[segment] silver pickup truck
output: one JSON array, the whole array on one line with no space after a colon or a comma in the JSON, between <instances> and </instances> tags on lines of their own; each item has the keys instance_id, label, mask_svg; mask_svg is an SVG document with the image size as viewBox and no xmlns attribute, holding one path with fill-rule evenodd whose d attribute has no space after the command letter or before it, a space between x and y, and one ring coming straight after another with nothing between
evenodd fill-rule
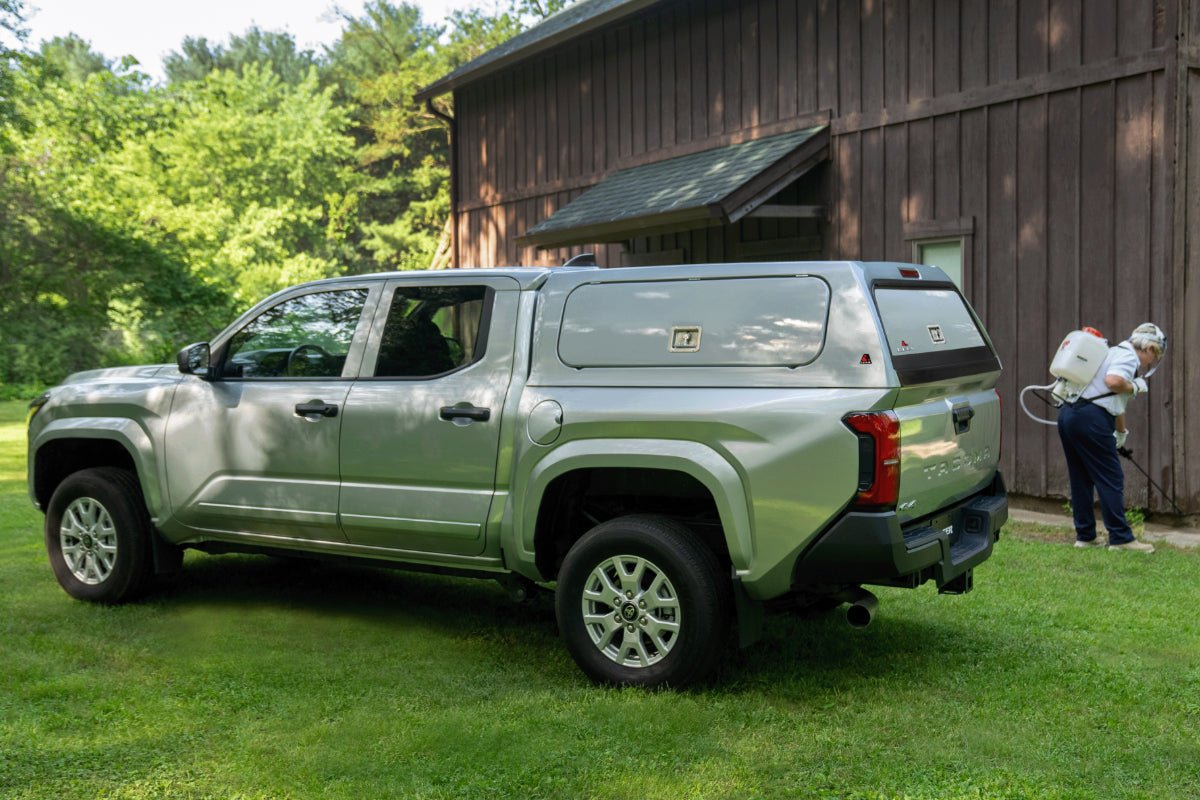
<instances>
[{"instance_id":1,"label":"silver pickup truck","mask_svg":"<svg viewBox=\"0 0 1200 800\"><path fill-rule=\"evenodd\" d=\"M1007 496L997 468L1000 440L999 361L982 325L954 285L936 268L903 264L832 262L704 265L622 269L572 268L392 273L321 281L284 290L254 307L213 340L183 348L175 365L97 370L74 375L31 404L28 459L30 497L46 513L45 542L56 579L75 598L111 603L135 598L156 576L180 569L183 548L360 559L362 563L498 578L516 595L552 587L561 635L580 668L594 680L621 684L681 686L713 671L735 627L743 644L757 638L764 609L848 606L852 624L869 623L876 601L863 585L915 587L931 580L942 593L966 593L1007 517Z\"/></svg>"}]
</instances>

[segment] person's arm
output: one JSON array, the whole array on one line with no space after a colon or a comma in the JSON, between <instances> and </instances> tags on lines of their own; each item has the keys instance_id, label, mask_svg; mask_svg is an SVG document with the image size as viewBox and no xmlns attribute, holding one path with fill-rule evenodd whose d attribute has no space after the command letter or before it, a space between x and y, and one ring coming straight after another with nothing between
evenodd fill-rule
<instances>
[{"instance_id":1,"label":"person's arm","mask_svg":"<svg viewBox=\"0 0 1200 800\"><path fill-rule=\"evenodd\" d=\"M1148 391L1148 387L1144 378L1138 377L1132 375L1128 378L1118 373L1110 372L1105 375L1105 386L1111 391L1118 394L1131 394L1136 395Z\"/></svg>"},{"instance_id":2,"label":"person's arm","mask_svg":"<svg viewBox=\"0 0 1200 800\"><path fill-rule=\"evenodd\" d=\"M1125 378L1115 373L1108 373L1105 377L1105 384L1107 388L1115 393L1122 394L1133 393L1135 390L1134 384Z\"/></svg>"},{"instance_id":3,"label":"person's arm","mask_svg":"<svg viewBox=\"0 0 1200 800\"><path fill-rule=\"evenodd\" d=\"M1115 417L1115 430L1119 433L1126 433L1125 414L1120 414Z\"/></svg>"}]
</instances>

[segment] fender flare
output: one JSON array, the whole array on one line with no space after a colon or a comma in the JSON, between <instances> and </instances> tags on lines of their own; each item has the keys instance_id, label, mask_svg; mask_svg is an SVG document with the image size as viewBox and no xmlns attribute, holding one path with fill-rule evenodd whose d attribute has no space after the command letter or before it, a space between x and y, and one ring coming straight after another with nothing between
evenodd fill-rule
<instances>
[{"instance_id":1,"label":"fender flare","mask_svg":"<svg viewBox=\"0 0 1200 800\"><path fill-rule=\"evenodd\" d=\"M159 480L158 463L149 434L133 420L127 418L93 417L58 418L45 426L31 443L29 450L32 469L30 471L30 494L34 495L33 477L36 473L36 457L44 446L54 441L66 439L92 439L113 441L121 445L130 455L134 463L148 511L152 519L160 517L165 512Z\"/></svg>"},{"instance_id":2,"label":"fender flare","mask_svg":"<svg viewBox=\"0 0 1200 800\"><path fill-rule=\"evenodd\" d=\"M515 497L514 524L509 528L505 550L516 554L518 560L531 567L536 562L534 541L538 512L546 489L553 480L573 470L595 468L648 468L682 472L694 478L707 488L714 498L734 568L739 571L748 569L754 558L753 538L749 503L741 475L732 463L715 450L701 443L679 440L640 439L588 439L568 442L556 448L533 466L524 482L525 490Z\"/></svg>"}]
</instances>

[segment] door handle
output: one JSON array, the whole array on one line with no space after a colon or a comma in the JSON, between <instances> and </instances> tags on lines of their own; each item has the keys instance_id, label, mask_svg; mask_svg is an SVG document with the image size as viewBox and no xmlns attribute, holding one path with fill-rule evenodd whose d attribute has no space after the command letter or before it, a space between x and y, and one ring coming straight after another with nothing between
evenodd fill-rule
<instances>
[{"instance_id":1,"label":"door handle","mask_svg":"<svg viewBox=\"0 0 1200 800\"><path fill-rule=\"evenodd\" d=\"M310 418L317 415L330 418L337 416L339 408L338 405L325 403L321 401L311 401L309 402L296 404L294 410L297 415Z\"/></svg>"},{"instance_id":2,"label":"door handle","mask_svg":"<svg viewBox=\"0 0 1200 800\"><path fill-rule=\"evenodd\" d=\"M971 420L975 414L974 409L969 405L952 409L952 417L956 435L963 433L969 430Z\"/></svg>"},{"instance_id":3,"label":"door handle","mask_svg":"<svg viewBox=\"0 0 1200 800\"><path fill-rule=\"evenodd\" d=\"M443 420L466 419L478 421L486 421L490 419L490 408L470 406L443 406L440 410L440 416Z\"/></svg>"}]
</instances>

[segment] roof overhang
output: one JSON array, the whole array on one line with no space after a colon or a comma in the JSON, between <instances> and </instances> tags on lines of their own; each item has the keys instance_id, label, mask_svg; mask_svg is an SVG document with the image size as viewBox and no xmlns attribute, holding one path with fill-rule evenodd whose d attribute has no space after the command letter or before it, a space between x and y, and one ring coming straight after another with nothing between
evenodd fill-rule
<instances>
[{"instance_id":1,"label":"roof overhang","mask_svg":"<svg viewBox=\"0 0 1200 800\"><path fill-rule=\"evenodd\" d=\"M735 223L753 212L789 185L829 158L829 127L820 126L722 147L621 170L613 173L516 239L519 244L551 247L624 241L639 236Z\"/></svg>"},{"instance_id":2,"label":"roof overhang","mask_svg":"<svg viewBox=\"0 0 1200 800\"><path fill-rule=\"evenodd\" d=\"M571 40L601 28L656 4L662 0L581 0L548 17L537 25L526 30L418 91L414 96L414 102L421 103L449 92L467 83L474 81Z\"/></svg>"}]
</instances>

